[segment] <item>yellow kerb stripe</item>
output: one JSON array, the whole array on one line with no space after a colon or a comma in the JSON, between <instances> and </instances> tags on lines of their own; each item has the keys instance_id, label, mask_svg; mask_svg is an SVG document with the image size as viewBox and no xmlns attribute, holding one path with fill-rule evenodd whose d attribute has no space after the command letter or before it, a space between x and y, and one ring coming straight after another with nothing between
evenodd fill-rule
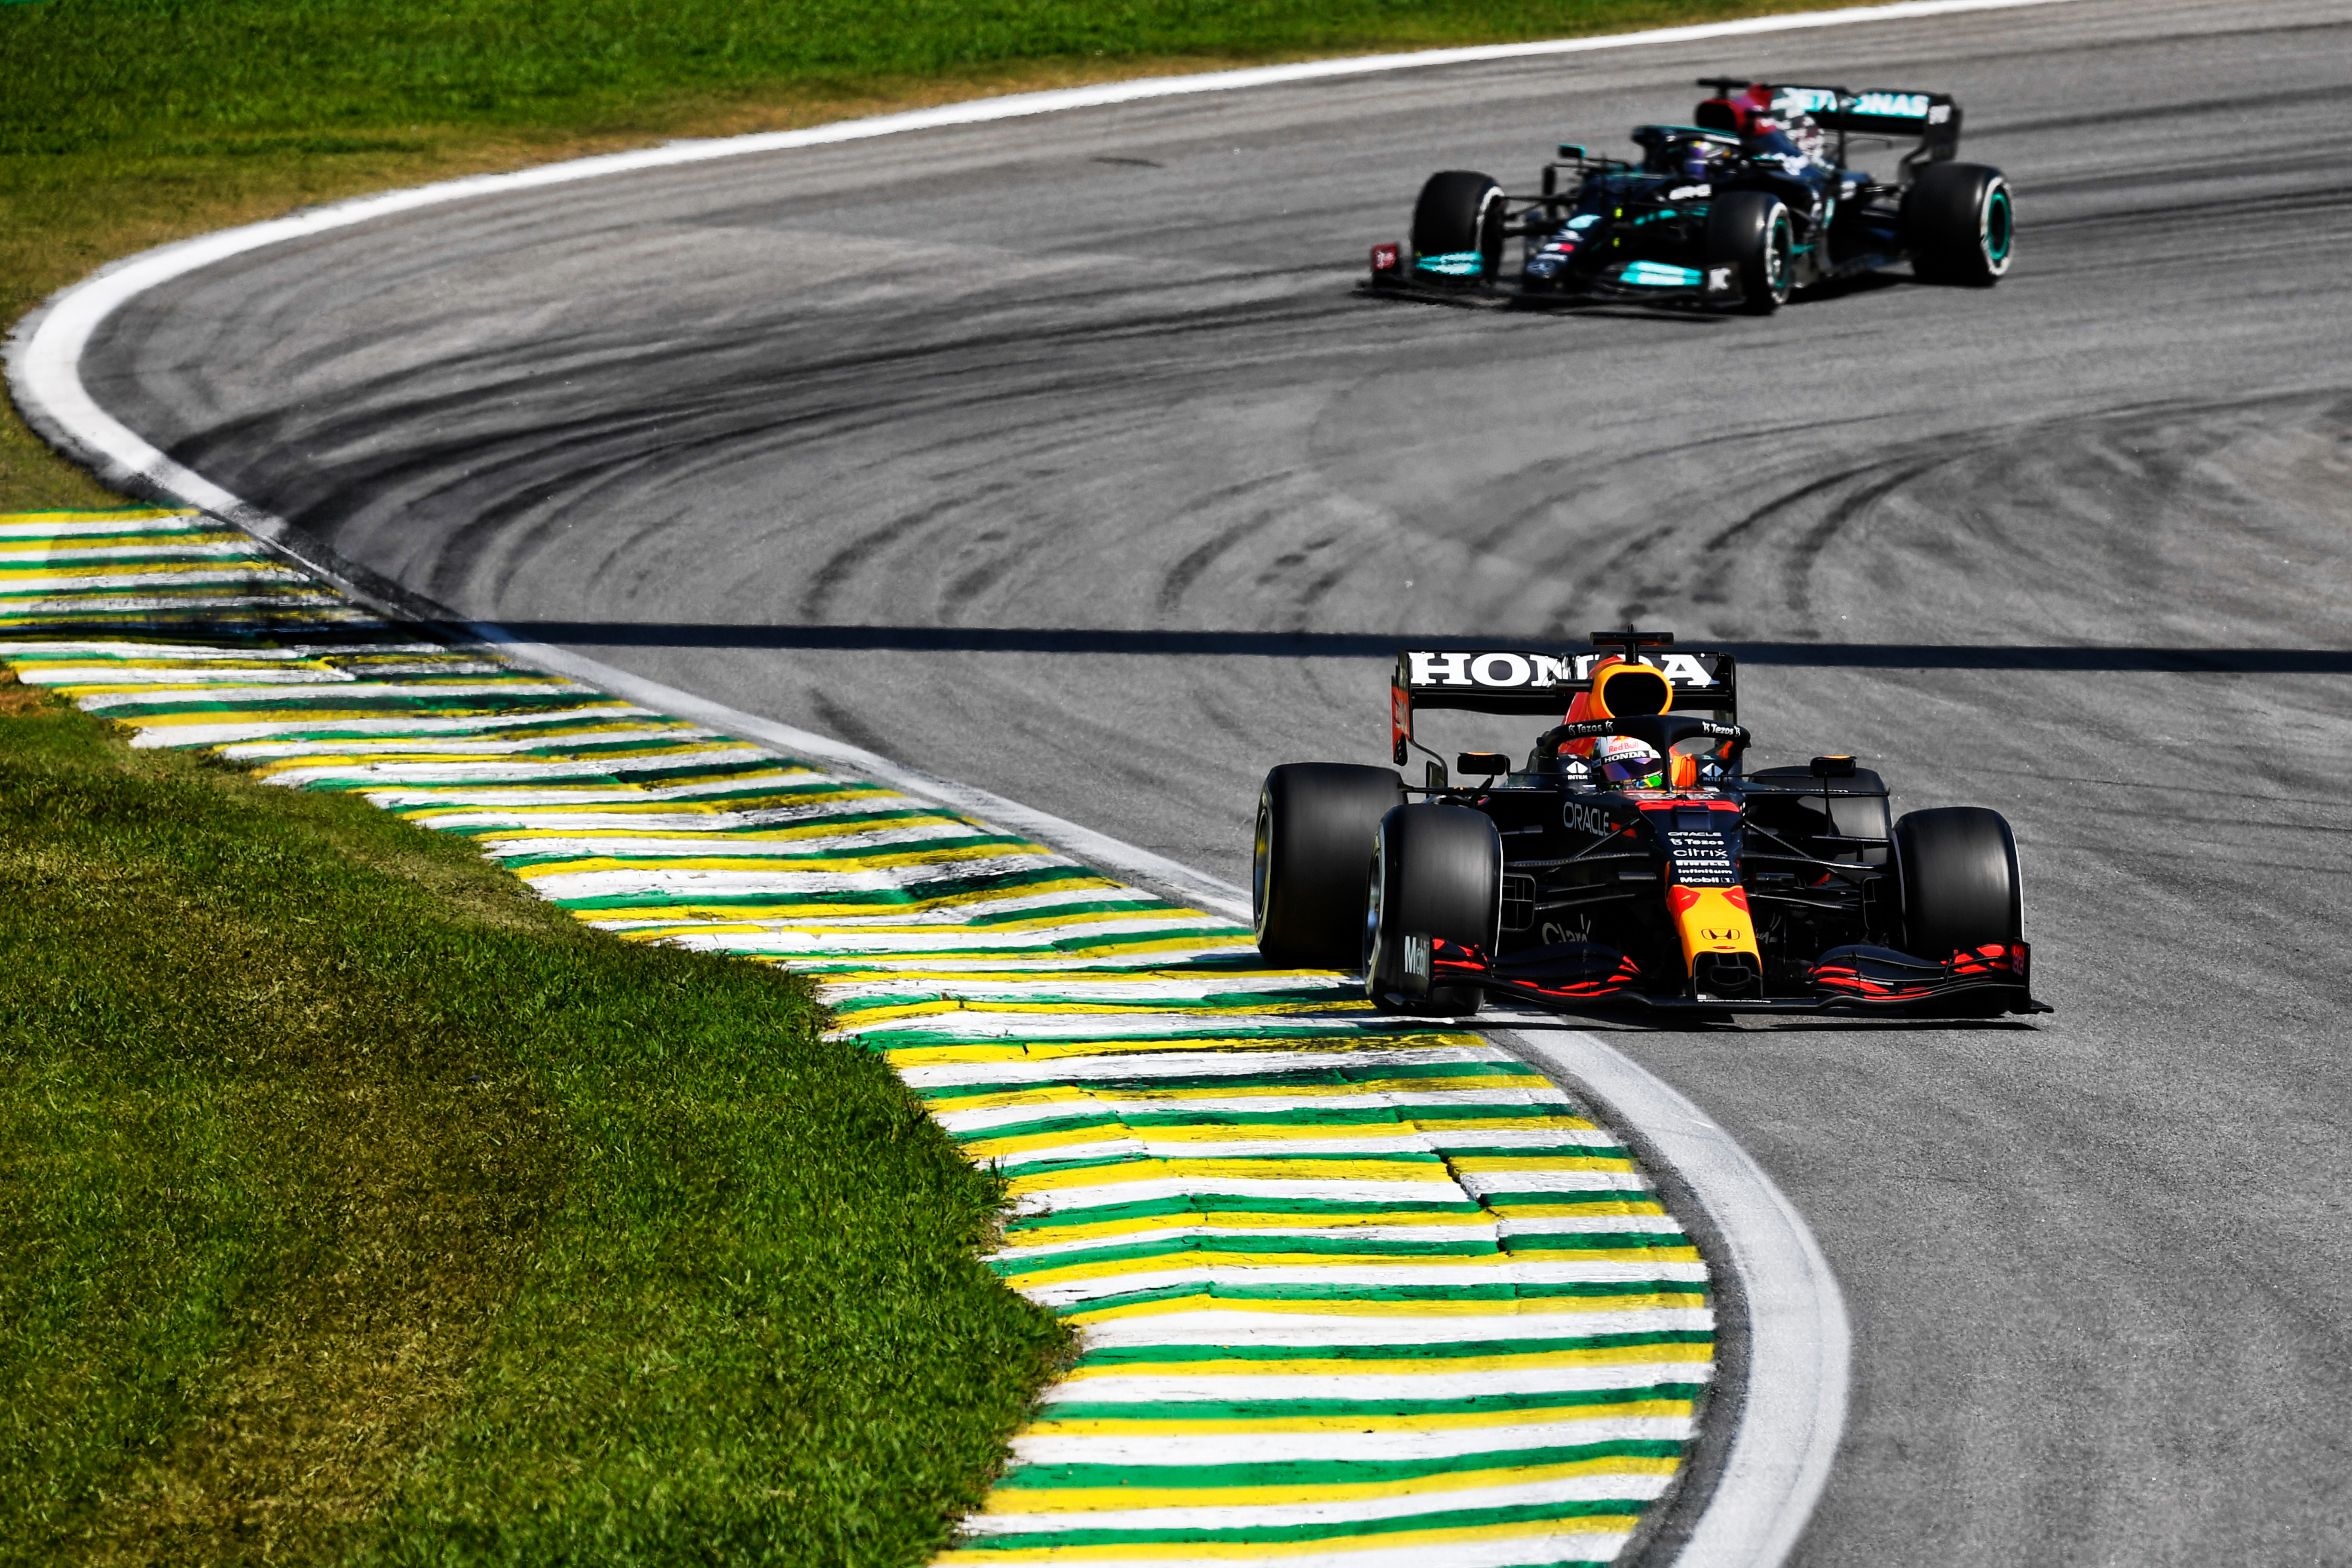
<instances>
[{"instance_id":1,"label":"yellow kerb stripe","mask_svg":"<svg viewBox=\"0 0 2352 1568\"><path fill-rule=\"evenodd\" d=\"M1204 1247L1181 1249L1144 1257L1055 1268L1045 1258L1035 1269L1013 1269L1003 1276L1008 1282L1027 1290L1072 1282L1190 1268L1315 1268L1407 1270L1470 1268L1505 1268L1528 1259L1526 1251L1429 1255L1223 1252ZM1692 1247L1572 1248L1563 1247L1548 1249L1591 1262L1698 1262L1700 1255Z\"/></svg>"},{"instance_id":2,"label":"yellow kerb stripe","mask_svg":"<svg viewBox=\"0 0 2352 1568\"><path fill-rule=\"evenodd\" d=\"M1354 1550L1383 1550L1564 1535L1617 1534L1630 1531L1637 1519L1631 1515L1593 1515L1556 1520L1381 1533L1272 1543L1235 1542L1188 1542L1066 1545L992 1550L982 1543L968 1544L942 1553L935 1562L943 1564L985 1564L1036 1562L1065 1563L1132 1559L1242 1561L1291 1557Z\"/></svg>"},{"instance_id":3,"label":"yellow kerb stripe","mask_svg":"<svg viewBox=\"0 0 2352 1568\"><path fill-rule=\"evenodd\" d=\"M1045 1246L1072 1241L1108 1238L1146 1232L1189 1228L1213 1230L1270 1228L1315 1229L1402 1226L1451 1226L1482 1230L1491 1228L1493 1216L1484 1212L1431 1213L1407 1211L1334 1215L1218 1210L1184 1212L1144 1217L1024 1229L1009 1237L1008 1246Z\"/></svg>"},{"instance_id":4,"label":"yellow kerb stripe","mask_svg":"<svg viewBox=\"0 0 2352 1568\"><path fill-rule=\"evenodd\" d=\"M1436 1160L1286 1160L1265 1157L1174 1157L1016 1177L1007 1184L1009 1195L1185 1178L1303 1182L1379 1181L1427 1184L1445 1182L1445 1165Z\"/></svg>"},{"instance_id":5,"label":"yellow kerb stripe","mask_svg":"<svg viewBox=\"0 0 2352 1568\"><path fill-rule=\"evenodd\" d=\"M1703 1364L1714 1361L1711 1344L1672 1342L1470 1357L1434 1356L1408 1359L1351 1360L1318 1359L1307 1356L1282 1361L1233 1361L1137 1362L1101 1365L1079 1364L1063 1376L1066 1383L1108 1376L1146 1376L1181 1378L1192 1376L1367 1375L1441 1375L1465 1373L1605 1365Z\"/></svg>"},{"instance_id":6,"label":"yellow kerb stripe","mask_svg":"<svg viewBox=\"0 0 2352 1568\"><path fill-rule=\"evenodd\" d=\"M1105 1120L1091 1126L966 1141L961 1146L969 1159L982 1160L1013 1153L1099 1142L1107 1138L1147 1137L1158 1143L1323 1142L1382 1139L1407 1140L1429 1131L1506 1129L1576 1131L1540 1118L1475 1120L1465 1123L1438 1116L1401 1116L1393 1121L1321 1125L1311 1123L1220 1123L1209 1121L1172 1124L1155 1122L1139 1133L1106 1112ZM1564 1168L1564 1157L1542 1168Z\"/></svg>"},{"instance_id":7,"label":"yellow kerb stripe","mask_svg":"<svg viewBox=\"0 0 2352 1568\"><path fill-rule=\"evenodd\" d=\"M1244 1300L1212 1295L1205 1289L1181 1297L1078 1310L1061 1314L1063 1321L1079 1326L1096 1322L1213 1310L1277 1315L1320 1315L1369 1318L1503 1317L1535 1318L1608 1312L1705 1309L1706 1298L1696 1292L1634 1295L1547 1297L1496 1300L1470 1300L1390 1301L1366 1299L1337 1300Z\"/></svg>"},{"instance_id":8,"label":"yellow kerb stripe","mask_svg":"<svg viewBox=\"0 0 2352 1568\"><path fill-rule=\"evenodd\" d=\"M1312 1052L1347 1053L1360 1051L1371 1045L1383 1048L1477 1047L1485 1043L1473 1036L1406 1036L1375 1037L1349 1034L1286 1038L1259 1036L1192 1036L1160 1039L1094 1038L1002 1045L964 1044L903 1047L884 1052L884 1059L897 1070L936 1065L971 1065L1013 1061L1041 1062L1088 1057L1106 1057L1158 1052L1283 1051L1302 1057Z\"/></svg>"},{"instance_id":9,"label":"yellow kerb stripe","mask_svg":"<svg viewBox=\"0 0 2352 1568\"><path fill-rule=\"evenodd\" d=\"M1545 1079L1530 1077L1505 1076L1449 1079L1370 1079L1339 1081L1315 1081L1303 1075L1293 1084L1255 1084L1167 1089L1122 1085L1094 1091L1051 1084L1029 1089L935 1098L925 1102L933 1112L950 1112L1069 1100L1181 1102L1193 1100L1273 1098L1319 1100L1397 1093L1430 1093L1549 1088ZM1569 1115L1545 1118L1545 1125L1592 1131L1594 1123ZM1443 1111L1443 1105L1425 1108Z\"/></svg>"},{"instance_id":10,"label":"yellow kerb stripe","mask_svg":"<svg viewBox=\"0 0 2352 1568\"><path fill-rule=\"evenodd\" d=\"M1546 1408L1395 1415L1370 1413L1345 1415L1248 1418L1217 1417L1195 1420L1152 1418L1096 1418L1055 1420L1048 1410L1024 1431L1024 1436L1085 1436L1301 1434L1342 1434L1389 1431L1469 1430L1527 1426L1546 1426L1612 1419L1683 1417L1692 1414L1692 1402L1685 1400L1630 1400L1616 1405L1569 1405Z\"/></svg>"},{"instance_id":11,"label":"yellow kerb stripe","mask_svg":"<svg viewBox=\"0 0 2352 1568\"><path fill-rule=\"evenodd\" d=\"M1082 1513L1173 1507L1238 1507L1355 1501L1537 1484L1560 1479L1600 1475L1669 1476L1680 1467L1679 1459L1623 1457L1540 1466L1443 1473L1397 1481L1187 1489L1150 1488L1021 1488L1017 1473L990 1494L983 1512L998 1514Z\"/></svg>"}]
</instances>

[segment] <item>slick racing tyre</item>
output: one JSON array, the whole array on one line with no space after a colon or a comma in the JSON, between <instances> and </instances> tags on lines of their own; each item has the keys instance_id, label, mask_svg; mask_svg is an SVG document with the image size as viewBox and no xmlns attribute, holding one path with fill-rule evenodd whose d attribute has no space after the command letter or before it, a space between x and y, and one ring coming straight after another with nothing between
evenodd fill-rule
<instances>
[{"instance_id":1,"label":"slick racing tyre","mask_svg":"<svg viewBox=\"0 0 2352 1568\"><path fill-rule=\"evenodd\" d=\"M1457 1016L1475 1014L1483 1003L1483 986L1430 985L1425 967L1415 973L1415 948L1425 957L1430 940L1478 949L1490 959L1496 952L1500 923L1502 847L1496 825L1483 814L1457 805L1422 802L1396 806L1381 821L1371 857L1361 957L1368 995L1376 1004L1407 1011Z\"/></svg>"},{"instance_id":2,"label":"slick racing tyre","mask_svg":"<svg viewBox=\"0 0 2352 1568\"><path fill-rule=\"evenodd\" d=\"M1997 169L1968 163L1938 163L1923 167L1913 182L1904 201L1904 226L1916 276L1925 281L1990 288L2008 271L2014 255L2013 199L2008 181Z\"/></svg>"},{"instance_id":3,"label":"slick racing tyre","mask_svg":"<svg viewBox=\"0 0 2352 1568\"><path fill-rule=\"evenodd\" d=\"M1708 254L1712 264L1736 266L1743 295L1740 309L1755 314L1770 314L1787 301L1794 283L1793 225L1785 205L1767 192L1735 191L1717 199L1708 213Z\"/></svg>"},{"instance_id":4,"label":"slick racing tyre","mask_svg":"<svg viewBox=\"0 0 2352 1568\"><path fill-rule=\"evenodd\" d=\"M1900 884L1906 952L1920 959L1941 962L1959 951L1993 943L2014 943L2021 939L2021 891L2015 845L2011 827L1998 813L1980 807L1948 807L1908 813L1895 824L1894 837Z\"/></svg>"},{"instance_id":5,"label":"slick racing tyre","mask_svg":"<svg viewBox=\"0 0 2352 1568\"><path fill-rule=\"evenodd\" d=\"M1500 273L1504 247L1505 205L1503 188L1488 175L1476 172L1451 171L1433 174L1424 184L1415 205L1411 237L1414 271L1423 281L1441 281L1450 278L1465 282L1491 281Z\"/></svg>"},{"instance_id":6,"label":"slick racing tyre","mask_svg":"<svg viewBox=\"0 0 2352 1568\"><path fill-rule=\"evenodd\" d=\"M1404 799L1400 777L1391 770L1348 764L1302 763L1277 766L1268 773L1262 789L1255 836L1253 881L1254 923L1257 947L1268 963L1285 966L1350 969L1360 958L1366 900L1365 863L1381 818Z\"/></svg>"}]
</instances>

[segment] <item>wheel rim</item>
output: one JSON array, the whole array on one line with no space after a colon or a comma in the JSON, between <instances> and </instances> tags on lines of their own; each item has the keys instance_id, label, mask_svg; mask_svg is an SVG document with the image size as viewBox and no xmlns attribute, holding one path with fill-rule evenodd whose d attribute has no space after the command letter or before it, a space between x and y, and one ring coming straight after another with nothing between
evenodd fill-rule
<instances>
[{"instance_id":1,"label":"wheel rim","mask_svg":"<svg viewBox=\"0 0 2352 1568\"><path fill-rule=\"evenodd\" d=\"M1479 220L1479 245L1483 264L1483 276L1491 279L1499 271L1505 243L1506 207L1500 188L1490 188L1481 205Z\"/></svg>"},{"instance_id":2,"label":"wheel rim","mask_svg":"<svg viewBox=\"0 0 2352 1568\"><path fill-rule=\"evenodd\" d=\"M1363 946L1362 972L1367 995L1377 1001L1379 982L1378 964L1385 875L1383 847L1376 840L1370 869Z\"/></svg>"},{"instance_id":3,"label":"wheel rim","mask_svg":"<svg viewBox=\"0 0 2352 1568\"><path fill-rule=\"evenodd\" d=\"M1254 836L1253 870L1253 916L1254 934L1262 939L1265 933L1272 843L1270 803L1262 798Z\"/></svg>"},{"instance_id":4,"label":"wheel rim","mask_svg":"<svg viewBox=\"0 0 2352 1568\"><path fill-rule=\"evenodd\" d=\"M1776 214L1769 237L1765 260L1767 287L1776 300L1785 300L1789 292L1791 268L1792 232L1786 213Z\"/></svg>"},{"instance_id":5,"label":"wheel rim","mask_svg":"<svg viewBox=\"0 0 2352 1568\"><path fill-rule=\"evenodd\" d=\"M2013 247L2013 215L2010 195L2005 186L1996 186L1988 197L1984 219L1983 240L1987 260L1997 269L2005 267Z\"/></svg>"}]
</instances>

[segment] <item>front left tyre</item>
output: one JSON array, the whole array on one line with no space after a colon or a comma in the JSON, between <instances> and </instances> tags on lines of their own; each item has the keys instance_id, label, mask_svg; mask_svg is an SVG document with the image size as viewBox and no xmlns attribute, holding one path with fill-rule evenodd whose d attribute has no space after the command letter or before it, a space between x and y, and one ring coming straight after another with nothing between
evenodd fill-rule
<instances>
[{"instance_id":1,"label":"front left tyre","mask_svg":"<svg viewBox=\"0 0 2352 1568\"><path fill-rule=\"evenodd\" d=\"M1707 245L1711 264L1734 266L1740 282L1742 310L1754 314L1771 314L1789 300L1794 282L1793 222L1784 203L1767 192L1737 190L1716 200L1708 213Z\"/></svg>"},{"instance_id":2,"label":"front left tyre","mask_svg":"<svg viewBox=\"0 0 2352 1568\"><path fill-rule=\"evenodd\" d=\"M1286 967L1352 968L1360 960L1366 897L1364 867L1381 818L1404 799L1401 778L1391 769L1339 763L1293 763L1273 768L1262 786L1254 843L1253 873L1254 929L1260 953L1271 963Z\"/></svg>"},{"instance_id":3,"label":"front left tyre","mask_svg":"<svg viewBox=\"0 0 2352 1568\"><path fill-rule=\"evenodd\" d=\"M1904 226L1916 276L1923 280L1971 287L1991 287L2010 269L2015 248L2013 195L2005 176L1994 168L1958 163L1938 163L1920 169L1904 199Z\"/></svg>"},{"instance_id":4,"label":"front left tyre","mask_svg":"<svg viewBox=\"0 0 2352 1568\"><path fill-rule=\"evenodd\" d=\"M1470 171L1445 171L1429 176L1415 204L1411 239L1414 272L1427 280L1454 279L1465 283L1492 281L1500 272L1504 250L1505 203L1503 188L1490 175Z\"/></svg>"},{"instance_id":5,"label":"front left tyre","mask_svg":"<svg viewBox=\"0 0 2352 1568\"><path fill-rule=\"evenodd\" d=\"M1396 806L1380 823L1371 855L1362 938L1362 963L1367 996L1376 1004L1405 1011L1453 1016L1474 1015L1483 1004L1483 986L1432 983L1431 956L1439 942L1494 958L1499 935L1503 854L1499 835L1491 818L1464 806L1426 802Z\"/></svg>"}]
</instances>

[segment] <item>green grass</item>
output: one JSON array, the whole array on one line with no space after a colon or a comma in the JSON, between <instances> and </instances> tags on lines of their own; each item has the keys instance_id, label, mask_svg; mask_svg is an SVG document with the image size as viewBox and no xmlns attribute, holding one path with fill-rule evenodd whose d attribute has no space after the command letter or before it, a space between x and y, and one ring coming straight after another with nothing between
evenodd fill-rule
<instances>
[{"instance_id":1,"label":"green grass","mask_svg":"<svg viewBox=\"0 0 2352 1568\"><path fill-rule=\"evenodd\" d=\"M0 152L79 154L103 146L240 148L265 153L365 151L398 142L416 125L619 127L682 97L805 86L862 96L877 84L1022 61L1324 52L1618 29L1759 9L1723 0L58 0L0 16L0 68L17 85L0 111Z\"/></svg>"},{"instance_id":2,"label":"green grass","mask_svg":"<svg viewBox=\"0 0 2352 1568\"><path fill-rule=\"evenodd\" d=\"M822 1014L803 984L754 964L626 943L582 929L457 842L414 829L351 798L267 789L222 766L127 748L90 719L14 687L0 687L0 1563L914 1563L982 1492L1002 1445L1064 1347L1059 1329L976 1263L998 1191L958 1156L882 1063L819 1037Z\"/></svg>"}]
</instances>

